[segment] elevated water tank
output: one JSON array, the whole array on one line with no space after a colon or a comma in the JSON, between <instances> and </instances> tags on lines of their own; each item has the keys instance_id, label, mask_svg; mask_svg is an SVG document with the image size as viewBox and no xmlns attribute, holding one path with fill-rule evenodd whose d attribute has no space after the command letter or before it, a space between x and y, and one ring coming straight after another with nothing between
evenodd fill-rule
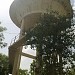
<instances>
[{"instance_id":1,"label":"elevated water tank","mask_svg":"<svg viewBox=\"0 0 75 75\"><path fill-rule=\"evenodd\" d=\"M10 16L13 22L20 28L21 26L21 22L24 17L25 22L24 20L25 24L25 27L27 27L26 30L30 29L28 27L32 28L30 26L32 25L33 26L38 20L41 13L49 12L54 11L52 12L56 12L60 15L65 16L63 15L67 16L72 17L72 10L70 2L70 0L14 0L10 7Z\"/></svg>"}]
</instances>

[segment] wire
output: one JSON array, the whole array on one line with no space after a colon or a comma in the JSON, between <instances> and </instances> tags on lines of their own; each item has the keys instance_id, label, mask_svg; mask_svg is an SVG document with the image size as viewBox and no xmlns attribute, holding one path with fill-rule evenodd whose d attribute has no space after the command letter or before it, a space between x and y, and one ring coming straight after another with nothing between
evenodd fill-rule
<instances>
[{"instance_id":1,"label":"wire","mask_svg":"<svg viewBox=\"0 0 75 75\"><path fill-rule=\"evenodd\" d=\"M3 33L12 34L18 34L20 33L15 33L5 32Z\"/></svg>"}]
</instances>

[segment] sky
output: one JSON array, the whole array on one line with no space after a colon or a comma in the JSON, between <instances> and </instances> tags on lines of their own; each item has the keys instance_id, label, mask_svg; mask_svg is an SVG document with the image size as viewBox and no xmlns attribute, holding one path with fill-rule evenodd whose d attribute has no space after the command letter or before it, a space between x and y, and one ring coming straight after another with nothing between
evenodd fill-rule
<instances>
[{"instance_id":1,"label":"sky","mask_svg":"<svg viewBox=\"0 0 75 75\"><path fill-rule=\"evenodd\" d=\"M17 35L19 34L20 30L11 20L9 14L9 10L10 6L13 1L14 0L0 0L0 21L2 22L1 25L2 26L7 28L8 29L4 32L5 40L4 41L8 43L7 47L2 49L0 49L0 53L2 53L6 55L8 55L8 48L10 44L12 39ZM22 56L21 63L20 67L23 69L29 69L29 66L32 61L32 59L25 57ZM28 53L35 55L35 51L33 51L29 48L25 50L22 51ZM73 3L74 3L73 0L70 1ZM75 7L73 7L74 8L75 10ZM74 0L74 1L75 1L75 0Z\"/></svg>"}]
</instances>

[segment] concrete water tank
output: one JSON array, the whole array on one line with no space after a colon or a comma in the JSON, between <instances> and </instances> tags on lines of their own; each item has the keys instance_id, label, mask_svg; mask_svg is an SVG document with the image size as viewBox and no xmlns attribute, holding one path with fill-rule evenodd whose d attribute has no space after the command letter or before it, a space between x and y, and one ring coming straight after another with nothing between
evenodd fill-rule
<instances>
[{"instance_id":1,"label":"concrete water tank","mask_svg":"<svg viewBox=\"0 0 75 75\"><path fill-rule=\"evenodd\" d=\"M56 12L60 15L65 16L63 15L67 16L72 17L72 10L70 2L70 0L14 0L10 7L10 16L12 20L15 24L16 25L20 28L21 26L21 22L24 17L25 29L26 31L34 26L34 25L38 20L40 16L41 13L49 12L54 11L52 12Z\"/></svg>"}]
</instances>

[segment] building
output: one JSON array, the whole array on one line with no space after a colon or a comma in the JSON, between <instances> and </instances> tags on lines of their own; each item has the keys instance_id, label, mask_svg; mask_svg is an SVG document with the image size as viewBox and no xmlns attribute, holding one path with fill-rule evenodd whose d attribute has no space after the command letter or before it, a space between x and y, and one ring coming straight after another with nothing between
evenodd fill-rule
<instances>
[{"instance_id":1,"label":"building","mask_svg":"<svg viewBox=\"0 0 75 75\"><path fill-rule=\"evenodd\" d=\"M30 29L34 28L36 23L38 22L41 14L48 12L56 12L59 14L57 15L72 17L72 8L70 2L70 0L14 0L10 7L10 11L8 12L10 12L10 16L12 20L15 24L17 26L20 28L20 32L19 39L9 47L9 58L10 66L11 66L13 70L11 70L12 74L13 75L18 75L18 70L19 68L21 55L22 55L35 59L36 57L26 54L23 54L22 52L22 48L23 44L25 41L24 42L25 34L24 36L22 35L26 33L24 32L26 32Z\"/></svg>"}]
</instances>

